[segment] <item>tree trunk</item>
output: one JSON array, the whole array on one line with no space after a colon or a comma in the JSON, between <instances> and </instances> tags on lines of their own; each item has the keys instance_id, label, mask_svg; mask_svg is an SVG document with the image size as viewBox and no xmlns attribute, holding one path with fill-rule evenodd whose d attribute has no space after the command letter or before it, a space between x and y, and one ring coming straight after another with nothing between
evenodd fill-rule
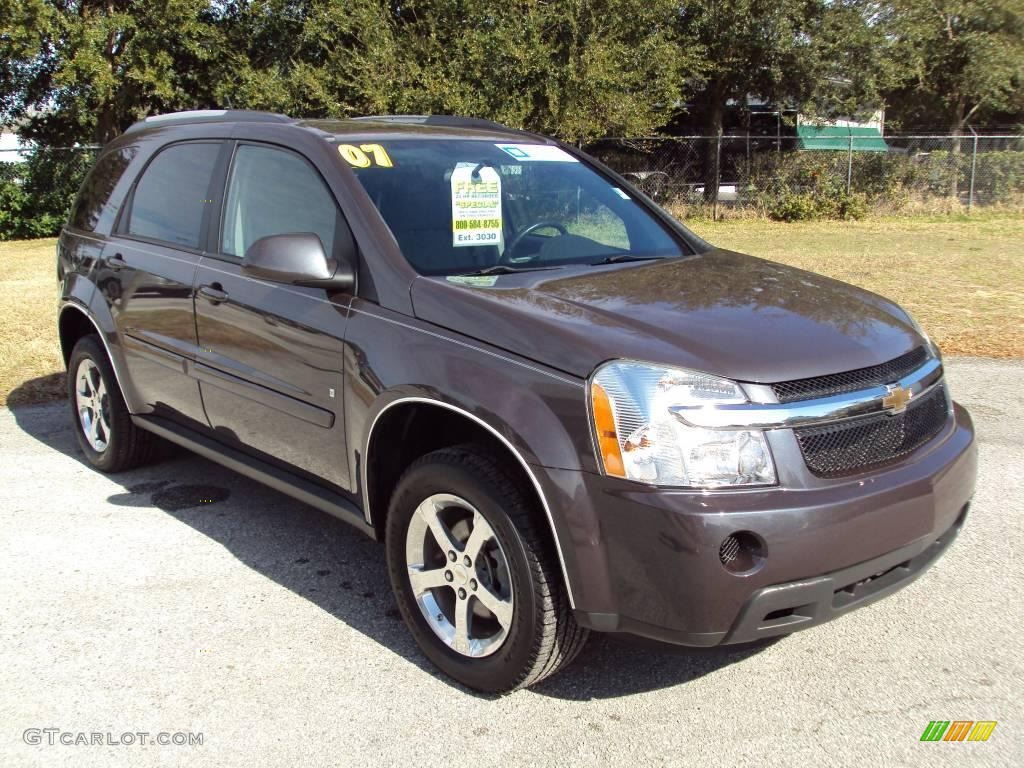
<instances>
[{"instance_id":1,"label":"tree trunk","mask_svg":"<svg viewBox=\"0 0 1024 768\"><path fill-rule=\"evenodd\" d=\"M114 107L110 105L105 105L100 109L97 119L94 136L94 143L101 145L105 144L114 138L119 134L119 128L117 124Z\"/></svg>"},{"instance_id":2,"label":"tree trunk","mask_svg":"<svg viewBox=\"0 0 1024 768\"><path fill-rule=\"evenodd\" d=\"M707 95L705 122L705 138L704 187L704 198L706 202L711 203L717 199L720 176L720 149L719 145L724 123L725 100L724 87L719 79L709 84Z\"/></svg>"}]
</instances>

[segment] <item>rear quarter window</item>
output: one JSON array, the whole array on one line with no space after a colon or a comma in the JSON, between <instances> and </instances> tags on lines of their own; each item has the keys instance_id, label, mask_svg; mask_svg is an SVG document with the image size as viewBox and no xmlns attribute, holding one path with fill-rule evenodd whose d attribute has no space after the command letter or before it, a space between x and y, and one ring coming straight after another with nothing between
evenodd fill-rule
<instances>
[{"instance_id":1,"label":"rear quarter window","mask_svg":"<svg viewBox=\"0 0 1024 768\"><path fill-rule=\"evenodd\" d=\"M87 231L94 231L114 189L137 152L136 147L124 147L103 154L86 177L75 201L70 218L70 226Z\"/></svg>"}]
</instances>

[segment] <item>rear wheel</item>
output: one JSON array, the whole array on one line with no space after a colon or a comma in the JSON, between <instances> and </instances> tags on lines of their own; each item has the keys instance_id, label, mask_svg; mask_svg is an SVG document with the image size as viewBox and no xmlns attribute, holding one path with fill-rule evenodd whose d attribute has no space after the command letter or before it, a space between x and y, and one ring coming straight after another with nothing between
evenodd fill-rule
<instances>
[{"instance_id":1,"label":"rear wheel","mask_svg":"<svg viewBox=\"0 0 1024 768\"><path fill-rule=\"evenodd\" d=\"M138 466L152 459L158 442L157 437L135 426L132 422L108 358L97 336L89 334L77 342L69 359L67 385L72 418L77 441L89 463L104 472L118 472Z\"/></svg>"},{"instance_id":2,"label":"rear wheel","mask_svg":"<svg viewBox=\"0 0 1024 768\"><path fill-rule=\"evenodd\" d=\"M582 648L588 632L575 623L545 527L538 525L529 498L495 458L479 447L463 446L433 452L415 462L402 476L390 503L386 535L390 579L402 614L420 648L441 670L469 687L488 692L506 692L531 685L567 665Z\"/></svg>"}]
</instances>

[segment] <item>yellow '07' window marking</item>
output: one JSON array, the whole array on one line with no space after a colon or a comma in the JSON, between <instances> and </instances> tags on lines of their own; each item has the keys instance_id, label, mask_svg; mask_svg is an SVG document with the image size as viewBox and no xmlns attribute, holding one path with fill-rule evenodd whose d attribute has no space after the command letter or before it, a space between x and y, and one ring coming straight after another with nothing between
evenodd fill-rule
<instances>
[{"instance_id":1,"label":"yellow '07' window marking","mask_svg":"<svg viewBox=\"0 0 1024 768\"><path fill-rule=\"evenodd\" d=\"M364 144L357 146L349 144L339 144L338 150L342 157L351 165L358 168L367 168L374 164L378 167L389 168L393 167L392 161L385 149L380 144Z\"/></svg>"}]
</instances>

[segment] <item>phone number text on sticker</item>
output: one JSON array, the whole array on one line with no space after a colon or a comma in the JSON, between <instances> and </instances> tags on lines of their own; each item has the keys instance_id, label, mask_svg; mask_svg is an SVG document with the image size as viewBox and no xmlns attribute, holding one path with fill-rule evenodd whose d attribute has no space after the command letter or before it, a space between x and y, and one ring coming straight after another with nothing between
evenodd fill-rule
<instances>
[{"instance_id":1,"label":"phone number text on sticker","mask_svg":"<svg viewBox=\"0 0 1024 768\"><path fill-rule=\"evenodd\" d=\"M501 241L502 229L501 178L494 168L479 164L459 162L451 174L451 192L453 247L462 247L478 245L498 245Z\"/></svg>"}]
</instances>

